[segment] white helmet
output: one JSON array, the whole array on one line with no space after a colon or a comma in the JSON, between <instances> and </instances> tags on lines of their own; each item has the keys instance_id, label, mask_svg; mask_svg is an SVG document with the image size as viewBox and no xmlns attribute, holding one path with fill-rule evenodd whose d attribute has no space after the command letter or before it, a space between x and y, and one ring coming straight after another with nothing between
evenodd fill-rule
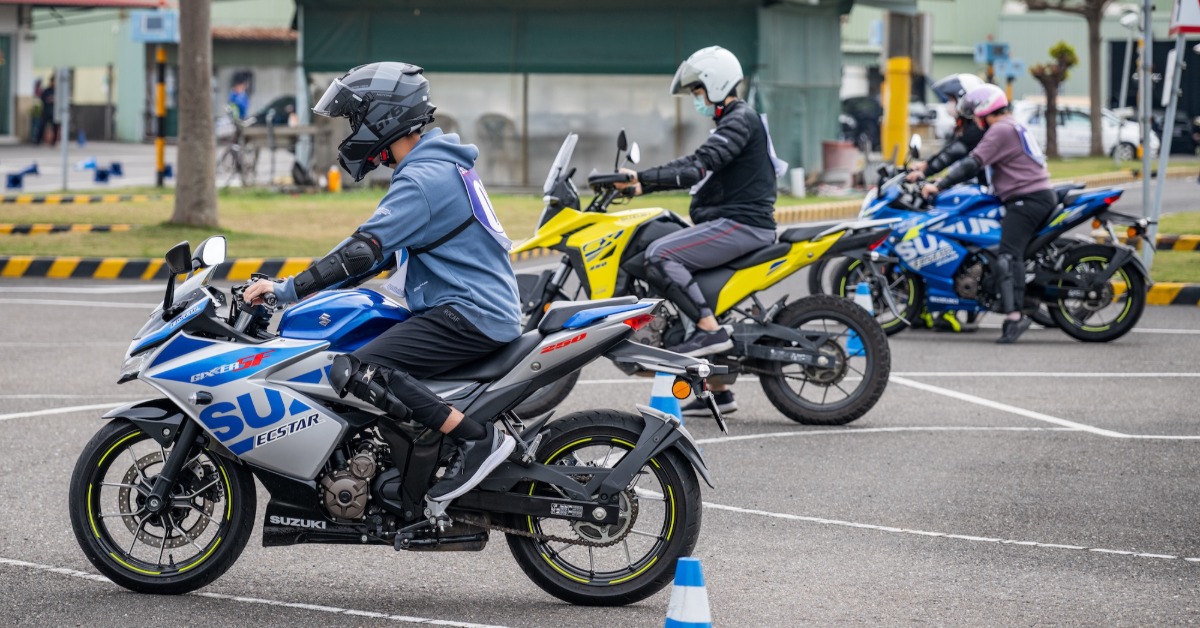
<instances>
[{"instance_id":1,"label":"white helmet","mask_svg":"<svg viewBox=\"0 0 1200 628\"><path fill-rule=\"evenodd\" d=\"M720 104L732 93L743 78L742 68L736 56L720 46L710 46L694 53L680 65L673 79L670 89L671 95L688 95L695 84L699 83L704 87L709 101Z\"/></svg>"}]
</instances>

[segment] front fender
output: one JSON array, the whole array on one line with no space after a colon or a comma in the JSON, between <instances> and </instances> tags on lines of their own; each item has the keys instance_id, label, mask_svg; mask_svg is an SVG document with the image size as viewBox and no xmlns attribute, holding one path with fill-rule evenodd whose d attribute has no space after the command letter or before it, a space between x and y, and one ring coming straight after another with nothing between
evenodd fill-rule
<instances>
[{"instance_id":1,"label":"front fender","mask_svg":"<svg viewBox=\"0 0 1200 628\"><path fill-rule=\"evenodd\" d=\"M176 435L187 415L173 401L163 398L158 398L138 401L115 408L104 414L103 419L123 418L133 423L165 447L171 446Z\"/></svg>"}]
</instances>

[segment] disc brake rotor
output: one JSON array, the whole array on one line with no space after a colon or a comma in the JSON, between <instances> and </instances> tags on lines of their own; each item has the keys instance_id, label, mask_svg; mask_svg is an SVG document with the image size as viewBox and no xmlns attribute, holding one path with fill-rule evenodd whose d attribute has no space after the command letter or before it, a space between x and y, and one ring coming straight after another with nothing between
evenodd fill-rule
<instances>
[{"instance_id":1,"label":"disc brake rotor","mask_svg":"<svg viewBox=\"0 0 1200 628\"><path fill-rule=\"evenodd\" d=\"M177 548L195 541L208 528L216 501L199 494L189 500L192 506L176 505L160 515L126 516L120 517L130 532L137 536L138 541L156 548L164 547L162 537L166 536L165 548ZM140 480L148 467L163 462L163 453L159 451L144 455L123 475L122 484L144 486L146 491L136 491L123 485L118 492L118 507L122 513L142 512L151 487L158 476L148 476L145 483ZM180 480L176 487L177 498L194 491L205 484L213 471L198 462L182 470ZM203 514L185 528L185 522L189 515L197 511Z\"/></svg>"}]
</instances>

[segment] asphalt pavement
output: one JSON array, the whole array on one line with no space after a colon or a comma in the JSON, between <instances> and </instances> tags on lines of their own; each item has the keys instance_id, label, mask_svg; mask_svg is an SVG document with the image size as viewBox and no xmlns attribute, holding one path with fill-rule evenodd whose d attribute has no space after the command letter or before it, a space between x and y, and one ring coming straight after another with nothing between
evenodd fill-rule
<instances>
[{"instance_id":1,"label":"asphalt pavement","mask_svg":"<svg viewBox=\"0 0 1200 628\"><path fill-rule=\"evenodd\" d=\"M845 428L814 428L794 424L774 410L752 378L736 384L740 410L728 418L732 434L725 438L708 419L689 419L718 486L704 489L703 525L695 555L702 559L716 626L867 624L1020 625L1043 624L1161 625L1195 623L1200 616L1200 424L1194 407L1200 388L1200 309L1184 307L1150 307L1133 333L1109 345L1080 344L1056 330L1031 329L1016 346L997 346L995 325L961 336L908 331L892 337L893 378L876 408ZM115 384L125 347L161 294L153 284L6 280L0 286L0 610L5 625L399 625L437 621L450 626L655 626L663 623L670 588L636 605L612 609L571 607L542 592L523 575L497 534L482 553L413 554L384 548L310 545L263 549L257 529L241 559L218 581L194 594L167 598L129 593L95 573L73 538L66 509L66 485L76 457L100 424L103 407L154 394L143 383ZM592 363L560 413L607 406L629 410L649 398L650 380L626 378L607 363ZM802 295L802 275L779 289ZM267 495L260 485L258 517Z\"/></svg>"}]
</instances>

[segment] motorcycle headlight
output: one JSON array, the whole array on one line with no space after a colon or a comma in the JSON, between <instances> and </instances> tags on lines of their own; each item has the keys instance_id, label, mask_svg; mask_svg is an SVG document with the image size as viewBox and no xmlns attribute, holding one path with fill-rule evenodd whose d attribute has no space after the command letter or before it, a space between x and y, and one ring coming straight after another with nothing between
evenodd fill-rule
<instances>
[{"instance_id":1,"label":"motorcycle headlight","mask_svg":"<svg viewBox=\"0 0 1200 628\"><path fill-rule=\"evenodd\" d=\"M148 358L152 352L150 351L145 351L136 355L126 358L121 368L121 373L119 383L123 383L137 378L140 373L143 369Z\"/></svg>"}]
</instances>

